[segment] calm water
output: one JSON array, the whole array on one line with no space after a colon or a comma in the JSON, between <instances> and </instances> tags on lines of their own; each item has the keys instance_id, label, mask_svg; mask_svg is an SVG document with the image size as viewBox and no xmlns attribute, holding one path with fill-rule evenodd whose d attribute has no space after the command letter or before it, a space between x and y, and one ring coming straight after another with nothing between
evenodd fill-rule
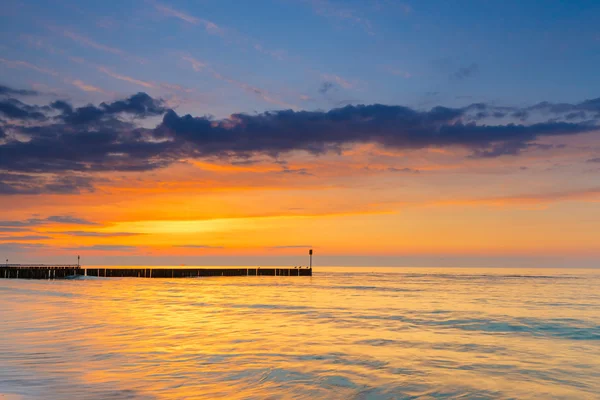
<instances>
[{"instance_id":1,"label":"calm water","mask_svg":"<svg viewBox=\"0 0 600 400\"><path fill-rule=\"evenodd\" d=\"M325 268L316 270L313 278L257 277L182 279L91 278L68 281L0 280L0 399L282 399L360 399L457 398L464 399L529 398L600 399L600 270L435 269Z\"/></svg>"}]
</instances>

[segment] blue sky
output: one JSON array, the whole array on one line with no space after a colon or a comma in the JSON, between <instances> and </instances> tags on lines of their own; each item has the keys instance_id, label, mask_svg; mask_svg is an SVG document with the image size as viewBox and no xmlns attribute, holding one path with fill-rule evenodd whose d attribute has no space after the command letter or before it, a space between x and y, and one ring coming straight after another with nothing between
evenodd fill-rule
<instances>
[{"instance_id":1,"label":"blue sky","mask_svg":"<svg viewBox=\"0 0 600 400\"><path fill-rule=\"evenodd\" d=\"M401 104L421 109L436 105L457 106L478 102L506 105L530 105L541 101L575 102L594 97L600 60L600 3L592 1L510 1L502 2L462 1L457 4L443 1L402 2L389 0L357 1L312 0L232 1L184 1L78 2L65 0L53 2L9 0L0 17L2 25L2 73L16 86L45 85L67 95L77 104L106 98L106 94L81 90L72 81L97 88L116 97L142 90L154 95L173 98L173 104L184 112L201 111L221 117L237 111L249 112L283 108L326 109L345 104ZM28 63L29 67L13 64L20 61ZM132 78L126 82L116 76ZM189 91L176 90L174 84Z\"/></svg>"}]
</instances>

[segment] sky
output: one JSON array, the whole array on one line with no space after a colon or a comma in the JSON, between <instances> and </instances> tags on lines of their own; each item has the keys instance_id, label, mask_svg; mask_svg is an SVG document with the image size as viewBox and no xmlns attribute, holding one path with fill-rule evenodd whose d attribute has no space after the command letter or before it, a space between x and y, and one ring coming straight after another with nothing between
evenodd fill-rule
<instances>
[{"instance_id":1,"label":"sky","mask_svg":"<svg viewBox=\"0 0 600 400\"><path fill-rule=\"evenodd\" d=\"M0 10L0 257L10 263L75 261L78 254L86 265L307 265L309 247L315 250L315 265L405 266L592 267L600 265L600 3L596 1L528 1L261 0L246 2L229 0L173 1L132 0L127 2L6 0Z\"/></svg>"}]
</instances>

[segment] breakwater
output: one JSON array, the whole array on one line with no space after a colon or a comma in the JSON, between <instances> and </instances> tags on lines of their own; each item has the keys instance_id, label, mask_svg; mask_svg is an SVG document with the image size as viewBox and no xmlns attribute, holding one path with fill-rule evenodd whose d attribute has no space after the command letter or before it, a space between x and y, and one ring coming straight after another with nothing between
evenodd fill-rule
<instances>
[{"instance_id":1,"label":"breakwater","mask_svg":"<svg viewBox=\"0 0 600 400\"><path fill-rule=\"evenodd\" d=\"M181 267L131 267L127 268L95 267L87 267L79 265L13 264L0 265L0 278L13 279L66 279L81 276L108 277L168 278L214 277L221 276L312 276L312 267L258 267L234 268L200 267L195 268Z\"/></svg>"}]
</instances>

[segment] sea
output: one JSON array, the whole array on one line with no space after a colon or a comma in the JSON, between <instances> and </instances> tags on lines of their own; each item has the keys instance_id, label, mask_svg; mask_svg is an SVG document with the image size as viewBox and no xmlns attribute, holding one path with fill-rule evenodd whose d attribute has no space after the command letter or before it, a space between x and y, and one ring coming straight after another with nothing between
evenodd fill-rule
<instances>
[{"instance_id":1,"label":"sea","mask_svg":"<svg viewBox=\"0 0 600 400\"><path fill-rule=\"evenodd\" d=\"M84 277L72 280L0 280L0 400L53 399L474 399L600 399L600 269L499 269L316 267L312 277L230 277L163 279Z\"/></svg>"}]
</instances>

